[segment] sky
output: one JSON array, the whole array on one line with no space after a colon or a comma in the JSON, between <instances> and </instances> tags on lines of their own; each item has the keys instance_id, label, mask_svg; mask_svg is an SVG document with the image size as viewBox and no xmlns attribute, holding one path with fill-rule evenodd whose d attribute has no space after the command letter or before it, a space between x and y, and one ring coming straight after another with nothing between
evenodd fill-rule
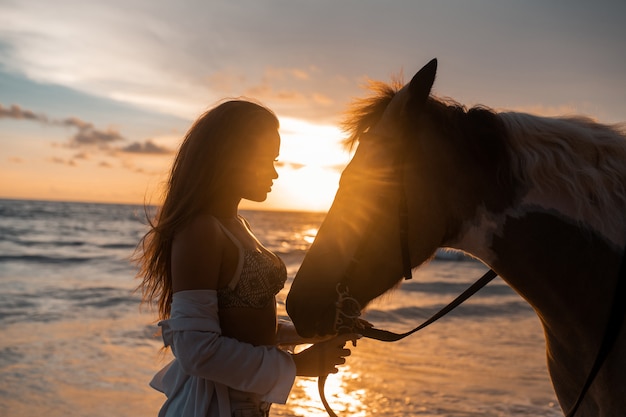
<instances>
[{"instance_id":1,"label":"sky","mask_svg":"<svg viewBox=\"0 0 626 417\"><path fill-rule=\"evenodd\" d=\"M266 203L243 203L241 208L324 211L329 208L338 185L339 175L351 155L339 145L344 136L339 126L347 107L356 98L365 97L367 80L388 81L403 74L405 82L430 59L438 57L439 67L433 94L452 98L467 106L482 104L498 110L522 111L547 116L584 114L604 123L626 122L626 2L622 0L281 0L0 0L0 198L158 204L176 149L188 128L198 116L224 99L245 97L260 101L275 111L281 122L282 143L278 169L279 177Z\"/></svg>"}]
</instances>

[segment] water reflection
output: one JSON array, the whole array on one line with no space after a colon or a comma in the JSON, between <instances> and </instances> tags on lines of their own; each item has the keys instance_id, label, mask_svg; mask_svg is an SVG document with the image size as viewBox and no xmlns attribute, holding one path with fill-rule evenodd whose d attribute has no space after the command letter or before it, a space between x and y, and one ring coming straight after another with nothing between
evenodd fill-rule
<instances>
[{"instance_id":1,"label":"water reflection","mask_svg":"<svg viewBox=\"0 0 626 417\"><path fill-rule=\"evenodd\" d=\"M317 228L311 228L303 232L303 240L310 244L312 244L317 234L318 230Z\"/></svg>"},{"instance_id":2,"label":"water reflection","mask_svg":"<svg viewBox=\"0 0 626 417\"><path fill-rule=\"evenodd\" d=\"M366 390L358 385L361 378L360 374L353 372L349 365L345 365L339 368L339 372L328 376L325 386L325 391L327 400L332 409L339 415L349 415L352 417L363 417L368 415L368 408L365 403ZM318 382L317 378L297 378L289 399L290 411L296 415L315 417L326 417L327 414L323 407L318 390Z\"/></svg>"}]
</instances>

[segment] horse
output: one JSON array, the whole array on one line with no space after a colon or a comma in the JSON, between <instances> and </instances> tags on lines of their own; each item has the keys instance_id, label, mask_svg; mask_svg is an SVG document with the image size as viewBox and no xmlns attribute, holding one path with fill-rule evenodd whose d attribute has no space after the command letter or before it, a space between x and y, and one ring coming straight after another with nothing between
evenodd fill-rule
<instances>
[{"instance_id":1,"label":"horse","mask_svg":"<svg viewBox=\"0 0 626 417\"><path fill-rule=\"evenodd\" d=\"M482 105L468 108L448 98L439 98L431 93L438 61L434 59L416 73L409 84L373 82L373 96L355 100L344 124L349 136L345 142L356 152L342 173L337 194L292 283L286 302L287 311L301 337L336 333L338 287L346 288L360 312L372 300L393 289L414 269L431 259L438 248L455 248L483 262L530 304L543 326L549 375L563 412L573 407L598 354L613 307L626 303L624 287L618 291L620 264L626 244L626 125L605 125L583 116L545 117L518 112L499 112ZM576 416L626 416L626 330L618 325L613 331L613 345L579 406Z\"/></svg>"}]
</instances>

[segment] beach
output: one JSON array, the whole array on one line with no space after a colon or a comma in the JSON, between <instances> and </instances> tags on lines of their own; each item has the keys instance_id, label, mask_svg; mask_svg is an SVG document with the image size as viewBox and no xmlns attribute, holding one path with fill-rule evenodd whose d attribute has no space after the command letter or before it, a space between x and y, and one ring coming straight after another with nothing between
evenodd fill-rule
<instances>
[{"instance_id":1,"label":"beach","mask_svg":"<svg viewBox=\"0 0 626 417\"><path fill-rule=\"evenodd\" d=\"M0 416L156 416L164 398L147 385L154 373L171 359L170 352L162 352L153 310L140 310L140 295L136 293L135 267L128 261L145 229L144 210L142 206L0 200ZM532 309L501 280L497 279L443 320L408 338L394 344L362 339L338 374L329 376L326 388L327 398L340 416L562 416L547 374L543 331ZM436 259L415 271L414 278L370 305L364 317L378 327L405 332L453 299L487 269L478 261L464 258L451 260ZM279 315L286 320L284 302L292 279L324 216L320 213L253 211L243 213L262 242L282 257L288 268L289 280L277 298ZM317 392L316 379L298 378L286 405L273 405L271 416L326 416Z\"/></svg>"}]
</instances>

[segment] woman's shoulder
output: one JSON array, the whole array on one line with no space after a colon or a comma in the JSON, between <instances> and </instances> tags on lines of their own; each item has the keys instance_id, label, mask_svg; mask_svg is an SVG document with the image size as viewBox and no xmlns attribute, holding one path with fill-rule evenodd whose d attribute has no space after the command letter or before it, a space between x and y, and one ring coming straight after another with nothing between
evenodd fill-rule
<instances>
[{"instance_id":1,"label":"woman's shoulder","mask_svg":"<svg viewBox=\"0 0 626 417\"><path fill-rule=\"evenodd\" d=\"M219 274L225 247L225 237L217 220L211 216L201 215L195 217L177 231L173 239L172 248L171 268L174 287L174 291L193 289L216 289L218 285Z\"/></svg>"},{"instance_id":2,"label":"woman's shoulder","mask_svg":"<svg viewBox=\"0 0 626 417\"><path fill-rule=\"evenodd\" d=\"M176 232L174 240L186 240L191 242L207 244L221 244L223 241L225 236L220 222L214 216L207 214L200 214L192 218Z\"/></svg>"}]
</instances>

